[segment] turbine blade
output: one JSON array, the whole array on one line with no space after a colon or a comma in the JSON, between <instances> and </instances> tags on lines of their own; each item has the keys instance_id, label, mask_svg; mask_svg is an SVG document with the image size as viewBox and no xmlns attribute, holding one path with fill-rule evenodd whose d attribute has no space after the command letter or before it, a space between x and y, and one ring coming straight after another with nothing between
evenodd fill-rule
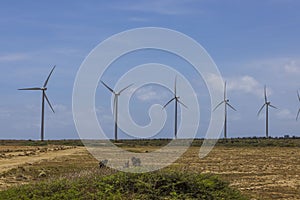
<instances>
[{"instance_id":1,"label":"turbine blade","mask_svg":"<svg viewBox=\"0 0 300 200\"><path fill-rule=\"evenodd\" d=\"M259 115L262 110L266 105L267 104L263 104L263 105L258 112L257 115Z\"/></svg>"},{"instance_id":2,"label":"turbine blade","mask_svg":"<svg viewBox=\"0 0 300 200\"><path fill-rule=\"evenodd\" d=\"M42 90L42 88L20 88L22 89L17 89L20 90Z\"/></svg>"},{"instance_id":3,"label":"turbine blade","mask_svg":"<svg viewBox=\"0 0 300 200\"><path fill-rule=\"evenodd\" d=\"M177 100L178 102L186 108L188 109L188 107L182 102L178 99Z\"/></svg>"},{"instance_id":4,"label":"turbine blade","mask_svg":"<svg viewBox=\"0 0 300 200\"><path fill-rule=\"evenodd\" d=\"M37 87L33 88L23 88L17 90L43 90L40 88Z\"/></svg>"},{"instance_id":5,"label":"turbine blade","mask_svg":"<svg viewBox=\"0 0 300 200\"><path fill-rule=\"evenodd\" d=\"M224 87L224 102L226 99L226 82L225 80Z\"/></svg>"},{"instance_id":6,"label":"turbine blade","mask_svg":"<svg viewBox=\"0 0 300 200\"><path fill-rule=\"evenodd\" d=\"M100 82L109 90L113 93L115 94L114 90L111 88L106 84L102 81Z\"/></svg>"},{"instance_id":7,"label":"turbine blade","mask_svg":"<svg viewBox=\"0 0 300 200\"><path fill-rule=\"evenodd\" d=\"M118 94L120 94L125 90L135 84L132 84L134 83L131 84L120 90Z\"/></svg>"},{"instance_id":8,"label":"turbine blade","mask_svg":"<svg viewBox=\"0 0 300 200\"><path fill-rule=\"evenodd\" d=\"M235 111L237 111L233 106L228 103L226 103L229 107Z\"/></svg>"},{"instance_id":9,"label":"turbine blade","mask_svg":"<svg viewBox=\"0 0 300 200\"><path fill-rule=\"evenodd\" d=\"M221 105L226 101L223 101L219 103L213 110L214 111Z\"/></svg>"},{"instance_id":10,"label":"turbine blade","mask_svg":"<svg viewBox=\"0 0 300 200\"><path fill-rule=\"evenodd\" d=\"M278 108L270 104L268 105L273 108L278 109Z\"/></svg>"},{"instance_id":11,"label":"turbine blade","mask_svg":"<svg viewBox=\"0 0 300 200\"><path fill-rule=\"evenodd\" d=\"M113 118L115 123L117 119L116 118L116 111L117 103L117 99L115 98L119 98L115 95L114 96L113 110Z\"/></svg>"},{"instance_id":12,"label":"turbine blade","mask_svg":"<svg viewBox=\"0 0 300 200\"><path fill-rule=\"evenodd\" d=\"M56 66L56 64L52 69L47 78L43 86L44 87L46 87L50 78L50 77L54 70Z\"/></svg>"},{"instance_id":13,"label":"turbine blade","mask_svg":"<svg viewBox=\"0 0 300 200\"><path fill-rule=\"evenodd\" d=\"M177 92L177 74L175 77L174 88L174 92L176 98Z\"/></svg>"},{"instance_id":14,"label":"turbine blade","mask_svg":"<svg viewBox=\"0 0 300 200\"><path fill-rule=\"evenodd\" d=\"M46 94L45 92L45 96L44 96L48 104L53 112L54 114L55 112Z\"/></svg>"},{"instance_id":15,"label":"turbine blade","mask_svg":"<svg viewBox=\"0 0 300 200\"><path fill-rule=\"evenodd\" d=\"M175 97L173 98L166 103L163 107L164 108L175 99L177 99Z\"/></svg>"},{"instance_id":16,"label":"turbine blade","mask_svg":"<svg viewBox=\"0 0 300 200\"><path fill-rule=\"evenodd\" d=\"M296 121L297 121L300 113L300 109L299 109L297 114Z\"/></svg>"},{"instance_id":17,"label":"turbine blade","mask_svg":"<svg viewBox=\"0 0 300 200\"><path fill-rule=\"evenodd\" d=\"M299 102L300 102L300 96L298 91L297 89L297 94Z\"/></svg>"},{"instance_id":18,"label":"turbine blade","mask_svg":"<svg viewBox=\"0 0 300 200\"><path fill-rule=\"evenodd\" d=\"M265 104L267 101L267 93L266 84L264 87L264 92Z\"/></svg>"}]
</instances>

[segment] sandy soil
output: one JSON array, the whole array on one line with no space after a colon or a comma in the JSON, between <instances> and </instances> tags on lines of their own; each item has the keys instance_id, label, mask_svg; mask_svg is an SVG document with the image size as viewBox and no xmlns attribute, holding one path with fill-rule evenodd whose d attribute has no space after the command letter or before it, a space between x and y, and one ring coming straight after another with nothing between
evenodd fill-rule
<instances>
[{"instance_id":1,"label":"sandy soil","mask_svg":"<svg viewBox=\"0 0 300 200\"><path fill-rule=\"evenodd\" d=\"M282 147L215 147L211 153L206 157L202 159L198 158L199 148L192 147L178 160L170 167L185 171L192 171L204 173L213 173L230 182L231 186L238 189L244 193L253 197L253 199L300 199L300 148ZM8 171L21 166L37 166L40 162L48 163L52 162L56 165L62 166L68 164L80 164L84 167L92 164L97 167L97 161L88 153L84 147L46 146L48 147L29 147L5 146L0 148L0 175ZM11 176L0 178L0 186L10 186L16 184L17 180ZM134 148L135 152L144 152L154 150L149 148L144 148ZM25 183L30 182L30 179L24 182ZM22 180L17 183L22 183Z\"/></svg>"},{"instance_id":2,"label":"sandy soil","mask_svg":"<svg viewBox=\"0 0 300 200\"><path fill-rule=\"evenodd\" d=\"M86 153L85 147L74 147L58 146L36 147L4 146L0 146L0 189L4 189L10 186L27 183L31 180L22 180L22 177L10 176L2 176L4 173L17 168L21 168L26 165L34 165L41 162L46 162L59 159L63 157L67 157L71 155L81 154Z\"/></svg>"},{"instance_id":3,"label":"sandy soil","mask_svg":"<svg viewBox=\"0 0 300 200\"><path fill-rule=\"evenodd\" d=\"M198 159L198 153L199 149L191 148L182 158L178 160L177 164L182 165L184 162L183 170L194 171L217 174L230 182L232 186L247 194L249 194L255 198L252 199L300 199L300 148L276 147L238 147L234 148L216 147L208 156L203 159Z\"/></svg>"},{"instance_id":4,"label":"sandy soil","mask_svg":"<svg viewBox=\"0 0 300 200\"><path fill-rule=\"evenodd\" d=\"M34 147L36 148L28 147L4 146L6 147L0 147L0 151L2 155L0 159L0 173L2 173L11 169L28 163L33 164L40 161L45 160L49 160L64 156L75 154L84 150L86 149L82 147L75 147L77 148L71 147L60 146L44 147ZM2 153L5 152L7 153Z\"/></svg>"}]
</instances>

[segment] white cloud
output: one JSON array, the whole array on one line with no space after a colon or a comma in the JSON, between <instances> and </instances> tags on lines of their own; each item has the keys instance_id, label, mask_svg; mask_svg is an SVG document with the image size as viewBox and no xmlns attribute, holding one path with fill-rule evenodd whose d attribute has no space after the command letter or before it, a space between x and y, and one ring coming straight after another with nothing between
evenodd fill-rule
<instances>
[{"instance_id":1,"label":"white cloud","mask_svg":"<svg viewBox=\"0 0 300 200\"><path fill-rule=\"evenodd\" d=\"M294 119L295 117L290 110L286 109L280 109L276 114L276 116L280 119Z\"/></svg>"},{"instance_id":2,"label":"white cloud","mask_svg":"<svg viewBox=\"0 0 300 200\"><path fill-rule=\"evenodd\" d=\"M55 113L51 113L50 108L48 114L46 114L46 119L47 117L48 121L49 126L57 126L64 127L68 126L73 125L72 111L71 108L66 105L61 104L57 104L53 106Z\"/></svg>"},{"instance_id":3,"label":"white cloud","mask_svg":"<svg viewBox=\"0 0 300 200\"><path fill-rule=\"evenodd\" d=\"M217 74L209 73L207 76L206 82L207 80L206 84L210 84L208 85L210 86L214 89L219 91L223 93L223 89L222 85L221 88L219 83L221 82L221 83L223 82L222 77L218 76Z\"/></svg>"},{"instance_id":4,"label":"white cloud","mask_svg":"<svg viewBox=\"0 0 300 200\"><path fill-rule=\"evenodd\" d=\"M146 86L148 87L143 87L137 90L136 93L137 98L142 101L148 101L157 100L161 100L165 98L166 98L167 94L166 93L161 91L162 90L153 90L155 89L151 86Z\"/></svg>"},{"instance_id":5,"label":"white cloud","mask_svg":"<svg viewBox=\"0 0 300 200\"><path fill-rule=\"evenodd\" d=\"M16 61L27 60L29 57L29 55L21 53L14 53L16 54L12 54L0 55L0 62L11 62Z\"/></svg>"},{"instance_id":6,"label":"white cloud","mask_svg":"<svg viewBox=\"0 0 300 200\"><path fill-rule=\"evenodd\" d=\"M104 107L102 106L99 106L95 107L95 112L99 114L103 114L105 111Z\"/></svg>"},{"instance_id":7,"label":"white cloud","mask_svg":"<svg viewBox=\"0 0 300 200\"><path fill-rule=\"evenodd\" d=\"M149 21L149 19L140 17L131 17L130 16L129 21L138 22L145 22Z\"/></svg>"},{"instance_id":8,"label":"white cloud","mask_svg":"<svg viewBox=\"0 0 300 200\"><path fill-rule=\"evenodd\" d=\"M176 15L189 14L193 12L192 9L193 7L188 3L197 2L193 0L162 0L164 1L158 0L154 0L150 1L146 0L141 0L143 1L126 1L122 4L117 7L114 4L114 8L121 10L133 11L144 12L148 12L166 15ZM197 10L197 13L199 13L199 10Z\"/></svg>"},{"instance_id":9,"label":"white cloud","mask_svg":"<svg viewBox=\"0 0 300 200\"><path fill-rule=\"evenodd\" d=\"M246 76L237 77L228 79L228 87L227 85L228 90L235 91L243 92L246 93L253 94L260 97L263 95L264 90L263 87L265 87L256 80L256 79L251 76L246 75ZM269 89L267 89L268 95L269 95L273 92Z\"/></svg>"},{"instance_id":10,"label":"white cloud","mask_svg":"<svg viewBox=\"0 0 300 200\"><path fill-rule=\"evenodd\" d=\"M57 105L53 105L53 108L55 112L67 112L67 106L60 104L55 104Z\"/></svg>"},{"instance_id":11,"label":"white cloud","mask_svg":"<svg viewBox=\"0 0 300 200\"><path fill-rule=\"evenodd\" d=\"M113 116L111 112L113 111L110 110L110 106L109 108L106 108L102 106L98 106L94 109L96 109L96 112L100 122L108 124L111 124L113 119Z\"/></svg>"},{"instance_id":12,"label":"white cloud","mask_svg":"<svg viewBox=\"0 0 300 200\"><path fill-rule=\"evenodd\" d=\"M296 57L290 58L292 57L274 57L276 58L272 58L257 60L251 61L244 65L253 69L254 68L259 69L262 74L264 72L261 70L267 70L268 74L271 73L276 74L285 73L289 75L300 74L300 59Z\"/></svg>"},{"instance_id":13,"label":"white cloud","mask_svg":"<svg viewBox=\"0 0 300 200\"><path fill-rule=\"evenodd\" d=\"M289 63L285 64L284 67L285 72L291 74L300 74L300 66L298 62L294 60L290 60Z\"/></svg>"},{"instance_id":14,"label":"white cloud","mask_svg":"<svg viewBox=\"0 0 300 200\"><path fill-rule=\"evenodd\" d=\"M12 112L8 110L1 108L0 113L0 119L5 119L11 116L12 114Z\"/></svg>"}]
</instances>

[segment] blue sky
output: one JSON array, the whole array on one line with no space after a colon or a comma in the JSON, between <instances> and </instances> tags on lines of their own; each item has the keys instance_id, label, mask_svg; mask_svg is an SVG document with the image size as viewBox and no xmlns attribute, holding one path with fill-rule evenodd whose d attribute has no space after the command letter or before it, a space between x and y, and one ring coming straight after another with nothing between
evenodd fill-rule
<instances>
[{"instance_id":1,"label":"blue sky","mask_svg":"<svg viewBox=\"0 0 300 200\"><path fill-rule=\"evenodd\" d=\"M267 83L270 101L280 109L270 111L270 134L275 137L287 134L300 136L300 121L296 122L295 117L300 106L295 92L300 89L300 16L299 12L300 2L295 0L274 0L252 1L190 0L90 1L13 1L1 1L0 12L0 118L0 139L38 139L40 126L40 110L41 96L40 92L17 91L21 87L41 86L53 65L58 65L49 83L48 96L56 111L53 115L47 107L45 139L78 138L72 116L72 90L77 71L85 58L92 49L102 41L112 35L128 29L151 26L169 28L179 31L193 38L205 48L218 66L223 78L228 81L228 96L238 112L229 112L228 136L264 136L264 116L257 117L257 112L263 103L263 86ZM119 64L107 71L102 79L113 87L119 77L133 65L151 62L159 62L171 65L186 76L192 83L200 102L201 112L201 119L198 137L203 137L209 121L209 99L207 90L200 76L195 76L193 70L183 69L183 61L166 53L154 51L142 51L120 59ZM172 96L171 92L157 86L149 86L138 90L133 98L136 104L130 110L137 123L144 125L148 123L147 109L154 103L164 104ZM104 87L99 85L96 97L98 118L108 136L112 136L113 124L110 108L110 95ZM166 110L169 116L165 126L160 135L162 137L172 137L173 110L172 106ZM125 63L128 64L124 68L117 67Z\"/></svg>"}]
</instances>

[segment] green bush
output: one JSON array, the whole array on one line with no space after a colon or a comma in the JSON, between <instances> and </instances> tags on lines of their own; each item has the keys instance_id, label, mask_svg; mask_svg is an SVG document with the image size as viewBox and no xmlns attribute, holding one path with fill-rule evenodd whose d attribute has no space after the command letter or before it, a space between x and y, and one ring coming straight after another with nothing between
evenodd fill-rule
<instances>
[{"instance_id":1,"label":"green bush","mask_svg":"<svg viewBox=\"0 0 300 200\"><path fill-rule=\"evenodd\" d=\"M53 181L42 182L37 184L27 185L8 189L8 190L0 192L0 199L45 199L49 200L56 199L138 199L209 199L247 199L237 191L230 188L226 182L221 181L218 177L211 175L207 175L192 173L185 173L165 170L157 172L138 174L119 172L113 175L105 176L96 175L88 177L83 177L71 179L61 179Z\"/></svg>"}]
</instances>

